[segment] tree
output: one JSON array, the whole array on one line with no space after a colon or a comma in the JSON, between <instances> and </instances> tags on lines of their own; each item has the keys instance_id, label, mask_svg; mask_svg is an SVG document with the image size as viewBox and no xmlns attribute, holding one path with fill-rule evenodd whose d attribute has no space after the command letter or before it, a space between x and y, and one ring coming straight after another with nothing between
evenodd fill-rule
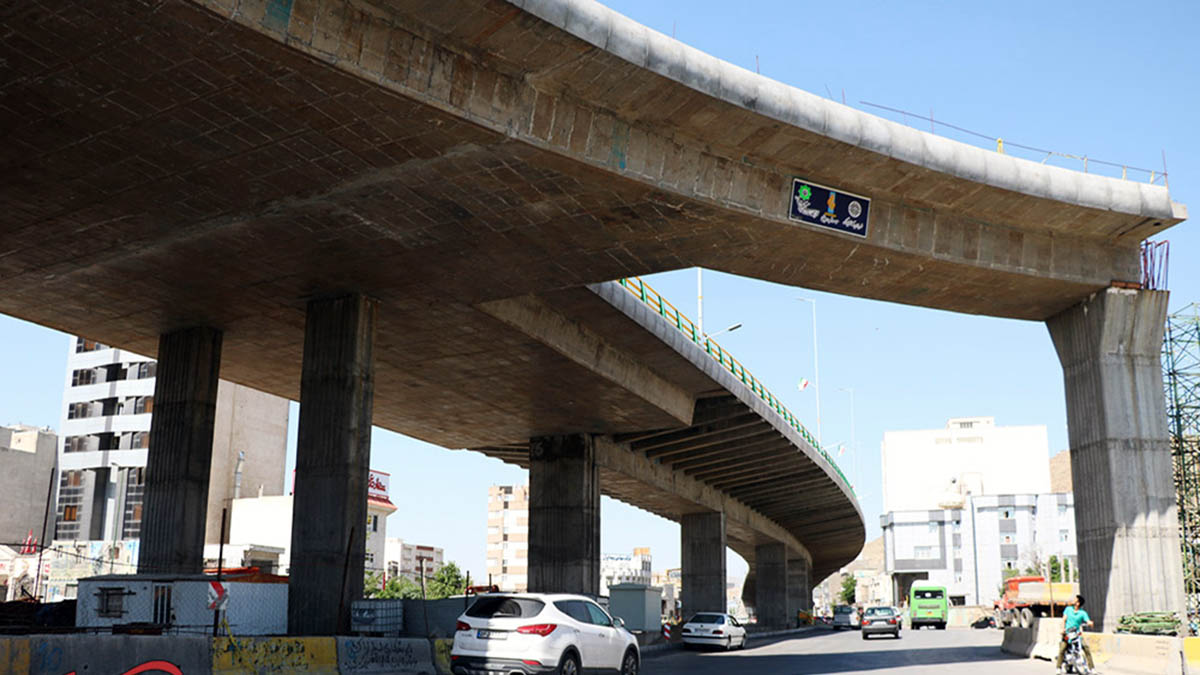
<instances>
[{"instance_id":1,"label":"tree","mask_svg":"<svg viewBox=\"0 0 1200 675\"><path fill-rule=\"evenodd\" d=\"M1051 555L1049 559L1050 577L1050 582L1059 582L1063 580L1062 573L1062 566L1057 555Z\"/></svg>"},{"instance_id":2,"label":"tree","mask_svg":"<svg viewBox=\"0 0 1200 675\"><path fill-rule=\"evenodd\" d=\"M466 580L454 562L447 562L432 578L428 578L426 582L426 598L431 599L441 599L465 593L466 587Z\"/></svg>"},{"instance_id":3,"label":"tree","mask_svg":"<svg viewBox=\"0 0 1200 675\"><path fill-rule=\"evenodd\" d=\"M854 576L851 574L843 577L841 588L840 597L843 604L853 604L856 599L856 588L857 582Z\"/></svg>"},{"instance_id":4,"label":"tree","mask_svg":"<svg viewBox=\"0 0 1200 675\"><path fill-rule=\"evenodd\" d=\"M364 597L378 599L421 599L421 587L409 578L402 576L395 576L387 580L386 584L381 583L381 575L367 571L364 578Z\"/></svg>"}]
</instances>

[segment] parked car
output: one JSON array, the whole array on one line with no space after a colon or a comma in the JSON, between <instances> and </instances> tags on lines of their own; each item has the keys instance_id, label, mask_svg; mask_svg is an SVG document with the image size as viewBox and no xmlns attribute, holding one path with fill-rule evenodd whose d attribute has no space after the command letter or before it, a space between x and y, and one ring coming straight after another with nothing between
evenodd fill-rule
<instances>
[{"instance_id":1,"label":"parked car","mask_svg":"<svg viewBox=\"0 0 1200 675\"><path fill-rule=\"evenodd\" d=\"M833 619L832 625L836 631L845 628L855 629L859 627L857 610L852 606L848 605L839 605L834 608Z\"/></svg>"},{"instance_id":2,"label":"parked car","mask_svg":"<svg viewBox=\"0 0 1200 675\"><path fill-rule=\"evenodd\" d=\"M861 624L862 639L868 639L869 635L882 634L891 634L895 639L900 639L901 623L901 618L894 608L885 606L867 608L864 612Z\"/></svg>"},{"instance_id":3,"label":"parked car","mask_svg":"<svg viewBox=\"0 0 1200 675\"><path fill-rule=\"evenodd\" d=\"M591 599L579 595L526 593L522 594L492 594L480 596L458 619L451 654L451 670L456 675L487 675L495 673L578 675L583 672L610 672L625 675L638 675L640 663L640 652L635 637L624 629L624 621L611 616Z\"/></svg>"},{"instance_id":4,"label":"parked car","mask_svg":"<svg viewBox=\"0 0 1200 675\"><path fill-rule=\"evenodd\" d=\"M728 614L703 612L698 613L689 619L682 628L681 635L682 640L685 645L705 645L722 647L727 650L736 647L740 649L745 647L747 638L746 629L739 620Z\"/></svg>"}]
</instances>

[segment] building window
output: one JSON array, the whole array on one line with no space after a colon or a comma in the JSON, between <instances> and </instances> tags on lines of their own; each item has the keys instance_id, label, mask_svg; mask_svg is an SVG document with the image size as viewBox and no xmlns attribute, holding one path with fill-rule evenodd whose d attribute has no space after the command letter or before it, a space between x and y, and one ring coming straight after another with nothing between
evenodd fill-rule
<instances>
[{"instance_id":1,"label":"building window","mask_svg":"<svg viewBox=\"0 0 1200 675\"><path fill-rule=\"evenodd\" d=\"M931 534L937 534L939 529L939 524L936 522L929 522L928 525L928 532Z\"/></svg>"},{"instance_id":2,"label":"building window","mask_svg":"<svg viewBox=\"0 0 1200 675\"><path fill-rule=\"evenodd\" d=\"M1014 510L1011 508L1002 508L999 516L1003 519L1009 519L1013 518L1013 514Z\"/></svg>"},{"instance_id":3,"label":"building window","mask_svg":"<svg viewBox=\"0 0 1200 675\"><path fill-rule=\"evenodd\" d=\"M146 431L135 432L132 437L132 443L131 447L135 449L145 449L149 447L150 432Z\"/></svg>"},{"instance_id":4,"label":"building window","mask_svg":"<svg viewBox=\"0 0 1200 675\"><path fill-rule=\"evenodd\" d=\"M96 382L96 371L93 369L78 369L73 371L72 376L72 386L83 386L93 384Z\"/></svg>"},{"instance_id":5,"label":"building window","mask_svg":"<svg viewBox=\"0 0 1200 675\"><path fill-rule=\"evenodd\" d=\"M1013 539L1011 535L1005 535L1003 538L1003 544L1011 544L1013 543Z\"/></svg>"},{"instance_id":6,"label":"building window","mask_svg":"<svg viewBox=\"0 0 1200 675\"><path fill-rule=\"evenodd\" d=\"M1069 507L1065 504L1059 504L1057 508L1059 516L1066 516Z\"/></svg>"},{"instance_id":7,"label":"building window","mask_svg":"<svg viewBox=\"0 0 1200 675\"><path fill-rule=\"evenodd\" d=\"M917 559L934 559L937 557L936 552L936 547L930 546L916 546L914 549L914 557Z\"/></svg>"},{"instance_id":8,"label":"building window","mask_svg":"<svg viewBox=\"0 0 1200 675\"><path fill-rule=\"evenodd\" d=\"M1065 543L1069 541L1069 530L1064 529L1059 531L1059 541Z\"/></svg>"},{"instance_id":9,"label":"building window","mask_svg":"<svg viewBox=\"0 0 1200 675\"><path fill-rule=\"evenodd\" d=\"M957 426L961 429L970 429L974 427L974 422L960 422Z\"/></svg>"},{"instance_id":10,"label":"building window","mask_svg":"<svg viewBox=\"0 0 1200 675\"><path fill-rule=\"evenodd\" d=\"M1012 559L1005 559L1001 561L1004 569L1016 569L1016 561Z\"/></svg>"},{"instance_id":11,"label":"building window","mask_svg":"<svg viewBox=\"0 0 1200 675\"><path fill-rule=\"evenodd\" d=\"M75 353L95 351L108 348L104 344L91 340L80 337L77 337Z\"/></svg>"},{"instance_id":12,"label":"building window","mask_svg":"<svg viewBox=\"0 0 1200 675\"><path fill-rule=\"evenodd\" d=\"M961 521L955 520L957 521L953 521L952 531L955 533L959 533L961 530Z\"/></svg>"},{"instance_id":13,"label":"building window","mask_svg":"<svg viewBox=\"0 0 1200 675\"><path fill-rule=\"evenodd\" d=\"M133 367L134 374L137 379L141 379L152 378L156 376L156 362L142 362Z\"/></svg>"},{"instance_id":14,"label":"building window","mask_svg":"<svg viewBox=\"0 0 1200 675\"><path fill-rule=\"evenodd\" d=\"M159 625L171 625L171 608L172 586L168 584L156 584L153 589L153 623Z\"/></svg>"},{"instance_id":15,"label":"building window","mask_svg":"<svg viewBox=\"0 0 1200 675\"><path fill-rule=\"evenodd\" d=\"M124 518L122 524L122 537L129 539L139 537L143 510L145 471L144 467L137 467L128 469L126 481L126 497Z\"/></svg>"},{"instance_id":16,"label":"building window","mask_svg":"<svg viewBox=\"0 0 1200 675\"><path fill-rule=\"evenodd\" d=\"M125 589L121 588L105 588L101 587L96 595L98 596L98 616L108 618L119 618L123 616L123 600L126 593Z\"/></svg>"},{"instance_id":17,"label":"building window","mask_svg":"<svg viewBox=\"0 0 1200 675\"><path fill-rule=\"evenodd\" d=\"M78 506L74 505L64 506L62 521L67 522L78 522Z\"/></svg>"},{"instance_id":18,"label":"building window","mask_svg":"<svg viewBox=\"0 0 1200 675\"><path fill-rule=\"evenodd\" d=\"M138 414L151 413L153 409L153 396L147 396L143 397L137 397L134 406L134 414Z\"/></svg>"}]
</instances>

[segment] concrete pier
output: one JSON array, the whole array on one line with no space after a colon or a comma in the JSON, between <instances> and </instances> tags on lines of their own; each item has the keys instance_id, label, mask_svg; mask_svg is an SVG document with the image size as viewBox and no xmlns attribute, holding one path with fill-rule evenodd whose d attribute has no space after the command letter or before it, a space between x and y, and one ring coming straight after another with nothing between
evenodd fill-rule
<instances>
[{"instance_id":1,"label":"concrete pier","mask_svg":"<svg viewBox=\"0 0 1200 675\"><path fill-rule=\"evenodd\" d=\"M726 542L725 517L723 512L703 512L683 515L681 523L681 572L682 576L681 609L685 620L697 611L726 612ZM761 570L755 582L761 586L762 582Z\"/></svg>"},{"instance_id":2,"label":"concrete pier","mask_svg":"<svg viewBox=\"0 0 1200 675\"><path fill-rule=\"evenodd\" d=\"M794 619L799 610L812 611L812 577L810 561L802 557L790 557L787 562L787 593L789 618Z\"/></svg>"},{"instance_id":3,"label":"concrete pier","mask_svg":"<svg viewBox=\"0 0 1200 675\"><path fill-rule=\"evenodd\" d=\"M783 627L789 625L788 596L787 592L788 572L786 546L782 543L768 543L756 546L755 551L756 576L755 597L756 616L760 625Z\"/></svg>"},{"instance_id":4,"label":"concrete pier","mask_svg":"<svg viewBox=\"0 0 1200 675\"><path fill-rule=\"evenodd\" d=\"M158 362L145 482L144 507L138 568L139 573L202 573L203 554L214 426L223 334L220 330L204 327L192 327L160 335L157 358Z\"/></svg>"},{"instance_id":5,"label":"concrete pier","mask_svg":"<svg viewBox=\"0 0 1200 675\"><path fill-rule=\"evenodd\" d=\"M600 484L594 437L586 434L573 434L531 438L529 475L530 485L528 574L528 589L533 592L556 592L598 594L600 589Z\"/></svg>"},{"instance_id":6,"label":"concrete pier","mask_svg":"<svg viewBox=\"0 0 1200 675\"><path fill-rule=\"evenodd\" d=\"M1184 609L1179 534L1160 357L1168 299L1167 292L1108 289L1046 321L1064 371L1075 504L1081 590L1093 620L1105 630L1113 630L1122 615L1140 611L1180 611Z\"/></svg>"},{"instance_id":7,"label":"concrete pier","mask_svg":"<svg viewBox=\"0 0 1200 675\"><path fill-rule=\"evenodd\" d=\"M375 304L361 294L314 300L308 302L299 413L289 589L288 624L290 635L327 635L348 633L351 602L362 595L364 567L367 484L369 469L373 403L373 346L375 327Z\"/></svg>"}]
</instances>

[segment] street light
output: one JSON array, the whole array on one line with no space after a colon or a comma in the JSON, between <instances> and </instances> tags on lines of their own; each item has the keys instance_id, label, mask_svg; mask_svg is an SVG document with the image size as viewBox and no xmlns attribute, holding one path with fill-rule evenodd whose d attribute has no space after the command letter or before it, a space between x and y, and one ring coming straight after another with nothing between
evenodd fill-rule
<instances>
[{"instance_id":1,"label":"street light","mask_svg":"<svg viewBox=\"0 0 1200 675\"><path fill-rule=\"evenodd\" d=\"M814 381L816 398L817 416L817 431L818 445L822 445L820 398L819 369L819 364L817 334L817 325L816 300L804 297L796 297L798 301L811 303L812 309L813 341L814 369Z\"/></svg>"},{"instance_id":2,"label":"street light","mask_svg":"<svg viewBox=\"0 0 1200 675\"><path fill-rule=\"evenodd\" d=\"M710 335L705 335L705 337L711 339L718 335L725 333L729 333L740 329L743 325L740 321L724 329L718 331Z\"/></svg>"}]
</instances>

